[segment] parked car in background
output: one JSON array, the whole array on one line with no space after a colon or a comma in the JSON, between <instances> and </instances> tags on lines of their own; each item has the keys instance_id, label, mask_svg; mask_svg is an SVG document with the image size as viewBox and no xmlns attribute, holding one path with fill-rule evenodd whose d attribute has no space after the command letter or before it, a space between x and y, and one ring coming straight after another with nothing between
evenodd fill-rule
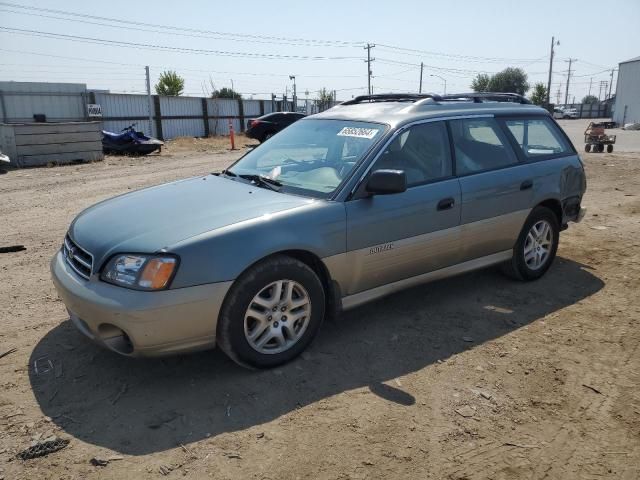
<instances>
[{"instance_id":1,"label":"parked car in background","mask_svg":"<svg viewBox=\"0 0 640 480\"><path fill-rule=\"evenodd\" d=\"M583 165L573 145L548 112L516 94L473 94L447 95L396 94L361 96L298 122L252 150L223 172L179 181L121 195L88 208L75 218L51 264L53 281L74 325L87 336L115 352L129 356L156 356L219 346L236 363L255 368L273 367L295 358L310 344L326 317L418 284L498 264L513 278L529 281L542 277L554 261L561 231L585 215L581 204L587 186Z\"/></svg>"},{"instance_id":2,"label":"parked car in background","mask_svg":"<svg viewBox=\"0 0 640 480\"><path fill-rule=\"evenodd\" d=\"M256 139L262 143L274 135L295 122L305 117L305 114L294 112L274 112L248 121L246 133L248 137Z\"/></svg>"},{"instance_id":3,"label":"parked car in background","mask_svg":"<svg viewBox=\"0 0 640 480\"><path fill-rule=\"evenodd\" d=\"M575 119L579 118L578 111L574 108L555 107L554 110L553 117L557 119Z\"/></svg>"}]
</instances>

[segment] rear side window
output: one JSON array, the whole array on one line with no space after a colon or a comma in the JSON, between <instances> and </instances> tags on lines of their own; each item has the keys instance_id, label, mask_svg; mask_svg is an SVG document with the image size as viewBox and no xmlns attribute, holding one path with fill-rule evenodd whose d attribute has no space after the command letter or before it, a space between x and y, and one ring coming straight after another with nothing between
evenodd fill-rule
<instances>
[{"instance_id":1,"label":"rear side window","mask_svg":"<svg viewBox=\"0 0 640 480\"><path fill-rule=\"evenodd\" d=\"M480 118L476 119L463 119L450 121L451 132L455 150L456 168L456 174L462 175L505 167L517 163L517 159L506 138L496 121L492 118Z\"/></svg>"},{"instance_id":2,"label":"rear side window","mask_svg":"<svg viewBox=\"0 0 640 480\"><path fill-rule=\"evenodd\" d=\"M566 140L555 127L548 118L538 118L534 119L520 119L506 120L505 122L508 129L514 137L526 157L530 159L559 154L572 153L572 151Z\"/></svg>"},{"instance_id":3,"label":"rear side window","mask_svg":"<svg viewBox=\"0 0 640 480\"><path fill-rule=\"evenodd\" d=\"M452 176L452 169L447 132L444 122L430 122L416 125L399 134L385 150L376 162L373 169L388 169L403 170L407 178L407 186L413 186Z\"/></svg>"}]
</instances>

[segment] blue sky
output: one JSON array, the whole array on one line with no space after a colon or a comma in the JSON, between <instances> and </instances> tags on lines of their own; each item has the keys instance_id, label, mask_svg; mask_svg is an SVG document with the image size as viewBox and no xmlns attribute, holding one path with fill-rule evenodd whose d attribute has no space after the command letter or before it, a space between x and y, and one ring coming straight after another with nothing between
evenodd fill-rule
<instances>
[{"instance_id":1,"label":"blue sky","mask_svg":"<svg viewBox=\"0 0 640 480\"><path fill-rule=\"evenodd\" d=\"M552 98L561 85L563 99L568 57L576 59L569 98L583 98L593 78L592 93L598 94L599 82L611 79L608 71L621 61L640 55L640 0L519 2L499 0L472 1L336 2L240 1L132 1L111 0L107 2L14 0L0 3L1 27L23 30L22 34L0 29L0 80L81 82L91 87L121 92L144 92L144 65L151 65L152 83L163 69L174 69L186 79L185 94L197 96L210 89L210 79L217 88L232 85L246 96L265 98L272 92L280 95L291 88L290 75L295 75L299 97L312 96L321 88L335 89L340 100L366 92L366 53L361 44L373 42L373 92L417 91L420 61L425 63L423 91L442 92L445 77L448 91L468 91L471 79L478 72L496 72L508 66L520 66L528 73L530 82L547 81L549 47L552 34L561 41L556 50ZM176 27L172 29L110 22L109 18ZM115 41L151 45L155 48L107 43ZM71 12L98 18L77 17L43 9ZM79 37L86 39L45 36L42 32ZM180 50L153 49L166 46Z\"/></svg>"}]
</instances>

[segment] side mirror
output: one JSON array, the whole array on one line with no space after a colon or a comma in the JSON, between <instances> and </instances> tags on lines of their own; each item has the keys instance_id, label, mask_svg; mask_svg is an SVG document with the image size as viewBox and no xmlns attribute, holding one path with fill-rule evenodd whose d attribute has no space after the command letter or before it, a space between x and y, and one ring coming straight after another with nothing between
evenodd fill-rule
<instances>
[{"instance_id":1,"label":"side mirror","mask_svg":"<svg viewBox=\"0 0 640 480\"><path fill-rule=\"evenodd\" d=\"M404 171L400 170L381 169L373 171L368 180L366 186L366 191L371 194L377 195L381 195L399 193L406 191L407 187L406 175Z\"/></svg>"}]
</instances>

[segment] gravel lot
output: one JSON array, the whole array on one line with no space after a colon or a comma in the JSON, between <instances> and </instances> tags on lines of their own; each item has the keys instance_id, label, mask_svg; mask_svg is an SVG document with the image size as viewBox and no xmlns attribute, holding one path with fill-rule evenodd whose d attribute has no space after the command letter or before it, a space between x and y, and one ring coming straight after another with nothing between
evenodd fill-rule
<instances>
[{"instance_id":1,"label":"gravel lot","mask_svg":"<svg viewBox=\"0 0 640 480\"><path fill-rule=\"evenodd\" d=\"M640 134L636 131L626 131L619 128L607 129L606 132L609 135L616 135L616 142L614 146L614 152L626 152L635 153L640 152ZM584 132L589 122L609 121L611 119L592 119L590 120L579 119L575 120L558 120L558 122L567 133L579 152L584 152Z\"/></svg>"},{"instance_id":2,"label":"gravel lot","mask_svg":"<svg viewBox=\"0 0 640 480\"><path fill-rule=\"evenodd\" d=\"M404 478L460 479L636 479L640 477L640 167L639 131L630 133L614 154L583 154L589 179L586 220L562 233L557 261L545 277L535 283L514 283L491 269L411 289L345 314L338 322L326 323L310 351L286 367L254 373L237 367L218 351L158 360L131 360L117 356L90 343L73 329L49 279L48 264L76 213L95 202L129 190L219 170L240 154L227 152L215 141L186 139L170 144L161 155L139 159L108 158L101 163L14 171L0 176L0 245L24 244L28 250L0 255L0 355L15 347L16 351L0 358L0 479L145 478L300 479ZM42 458L25 461L14 458L19 451L52 435L71 440L67 448ZM574 140L586 126L585 121L562 121ZM108 461L107 466L92 466L92 457Z\"/></svg>"}]
</instances>

